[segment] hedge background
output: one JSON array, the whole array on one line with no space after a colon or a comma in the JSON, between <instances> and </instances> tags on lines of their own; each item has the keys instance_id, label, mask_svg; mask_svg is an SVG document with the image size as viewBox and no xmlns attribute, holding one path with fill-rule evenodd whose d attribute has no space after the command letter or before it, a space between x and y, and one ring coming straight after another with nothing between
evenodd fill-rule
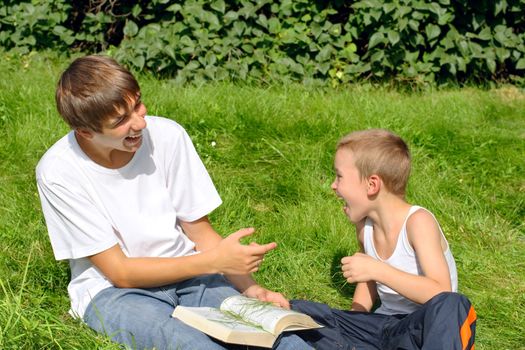
<instances>
[{"instance_id":1,"label":"hedge background","mask_svg":"<svg viewBox=\"0 0 525 350\"><path fill-rule=\"evenodd\" d=\"M160 77L174 78L180 83L224 80L265 82L274 81L298 81L304 83L337 85L361 80L384 81L415 85L462 83L512 82L522 85L525 68L525 0L441 0L437 1L385 0L346 1L342 0L311 1L307 0L196 0L178 1L156 0L125 1L113 0L42 0L24 1L4 0L0 12L0 46L14 54L25 54L33 50L52 49L68 54L80 51L88 53L106 52L132 69L149 71Z\"/></svg>"}]
</instances>

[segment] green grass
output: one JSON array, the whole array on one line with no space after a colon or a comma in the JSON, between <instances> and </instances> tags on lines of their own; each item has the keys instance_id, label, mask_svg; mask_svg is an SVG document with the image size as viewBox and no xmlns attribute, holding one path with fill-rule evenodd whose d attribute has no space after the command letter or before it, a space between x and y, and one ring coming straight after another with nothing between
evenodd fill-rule
<instances>
[{"instance_id":1,"label":"green grass","mask_svg":"<svg viewBox=\"0 0 525 350\"><path fill-rule=\"evenodd\" d=\"M210 216L219 233L226 234L246 226L257 227L254 239L260 242L276 241L280 247L268 255L256 277L259 282L292 298L308 298L342 308L349 308L353 288L345 284L338 270L340 257L354 252L356 248L354 234L329 186L333 178L332 161L336 141L348 131L372 127L388 128L401 135L412 148L414 163L408 194L409 201L430 208L438 218L451 245L458 267L460 291L470 297L478 313L477 349L520 349L525 345L525 226L525 94L512 88L487 91L473 88L408 94L362 85L340 90L313 90L298 86L242 87L231 85L211 85L181 88L169 82L140 77L143 99L151 115L160 115L175 119L188 130L225 203ZM69 273L67 263L55 261L47 236L34 179L34 168L40 157L67 129L55 111L54 89L59 73L69 63L49 55L36 55L22 59L0 54L0 268L0 349L115 349L119 348L68 316L69 303L66 291Z\"/></svg>"}]
</instances>

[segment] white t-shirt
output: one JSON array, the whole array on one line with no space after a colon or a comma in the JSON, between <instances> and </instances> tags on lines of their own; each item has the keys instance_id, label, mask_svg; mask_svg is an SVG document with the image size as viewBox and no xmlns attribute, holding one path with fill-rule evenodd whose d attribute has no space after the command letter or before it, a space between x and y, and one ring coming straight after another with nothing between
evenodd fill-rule
<instances>
[{"instance_id":1,"label":"white t-shirt","mask_svg":"<svg viewBox=\"0 0 525 350\"><path fill-rule=\"evenodd\" d=\"M187 133L180 125L169 119L146 116L147 127L143 131L143 142L128 164L118 169L109 169L96 164L81 150L72 131L55 143L42 158L36 168L37 185L52 247L57 260L69 259L72 277L68 290L71 301L71 313L75 316L82 317L89 302L98 292L112 285L90 261L87 257L103 251L118 243L127 257L176 257L195 253L194 244L183 232L178 220L191 222L208 214L221 204L221 200Z\"/></svg>"},{"instance_id":2,"label":"white t-shirt","mask_svg":"<svg viewBox=\"0 0 525 350\"><path fill-rule=\"evenodd\" d=\"M377 253L374 245L373 234L373 222L368 217L365 223L363 244L364 242L364 250L366 254L376 259L384 262L398 269L414 275L424 275L414 250L411 245L407 235L406 224L409 217L419 209L426 210L433 216L433 214L424 208L417 206L412 206L410 209L399 234L397 244L391 256L387 259L381 259ZM397 314L407 314L419 309L421 305L414 302L406 298L387 286L376 281L378 295L381 301L381 306L374 312L388 315ZM457 292L458 282L456 264L447 241L447 248L444 253L450 274L451 288L453 292ZM441 228L438 224L442 237L446 240Z\"/></svg>"}]
</instances>

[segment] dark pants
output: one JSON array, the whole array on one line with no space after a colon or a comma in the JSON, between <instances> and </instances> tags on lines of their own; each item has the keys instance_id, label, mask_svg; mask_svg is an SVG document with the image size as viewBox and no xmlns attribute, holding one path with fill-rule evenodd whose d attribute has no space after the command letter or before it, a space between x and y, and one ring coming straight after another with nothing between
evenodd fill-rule
<instances>
[{"instance_id":1,"label":"dark pants","mask_svg":"<svg viewBox=\"0 0 525 350\"><path fill-rule=\"evenodd\" d=\"M395 349L446 349L455 350L474 349L476 313L466 297L457 293L441 293L430 300L413 313L404 315L385 315L373 313L337 310L323 304L308 301L296 300L291 301L292 309L311 315L318 323L323 324L324 328L313 330L297 332L304 340L318 350L329 350L378 349L382 350Z\"/></svg>"}]
</instances>

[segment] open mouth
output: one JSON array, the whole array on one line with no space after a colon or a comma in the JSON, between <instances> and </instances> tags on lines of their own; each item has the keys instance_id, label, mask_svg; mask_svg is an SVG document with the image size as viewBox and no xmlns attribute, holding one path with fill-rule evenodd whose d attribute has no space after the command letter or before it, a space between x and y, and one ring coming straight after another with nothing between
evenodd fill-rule
<instances>
[{"instance_id":1,"label":"open mouth","mask_svg":"<svg viewBox=\"0 0 525 350\"><path fill-rule=\"evenodd\" d=\"M126 142L129 144L133 145L137 144L141 141L142 135L137 135L135 136L129 136L125 138Z\"/></svg>"}]
</instances>

